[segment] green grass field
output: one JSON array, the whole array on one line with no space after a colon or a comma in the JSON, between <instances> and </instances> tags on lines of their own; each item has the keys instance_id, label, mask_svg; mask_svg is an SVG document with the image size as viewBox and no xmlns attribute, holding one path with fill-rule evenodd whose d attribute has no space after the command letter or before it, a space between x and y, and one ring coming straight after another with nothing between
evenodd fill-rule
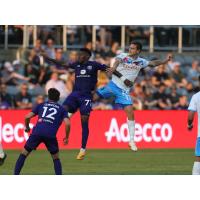
<instances>
[{"instance_id":1,"label":"green grass field","mask_svg":"<svg viewBox=\"0 0 200 200\"><path fill-rule=\"evenodd\" d=\"M78 150L64 150L60 152L60 156L62 164L63 170L63 174L70 175L178 175L191 174L192 167L194 160L194 149L148 149L140 150L135 153L129 150L119 149L115 150L114 149L110 150L88 150L85 160L75 160ZM27 159L21 174L28 175L49 175L54 174L53 163L50 156L47 151L42 150L38 150L31 153L31 154ZM6 151L8 156L6 161L3 166L0 166L0 175L9 175L13 174L13 170L15 163L20 151L10 150Z\"/></svg>"}]
</instances>

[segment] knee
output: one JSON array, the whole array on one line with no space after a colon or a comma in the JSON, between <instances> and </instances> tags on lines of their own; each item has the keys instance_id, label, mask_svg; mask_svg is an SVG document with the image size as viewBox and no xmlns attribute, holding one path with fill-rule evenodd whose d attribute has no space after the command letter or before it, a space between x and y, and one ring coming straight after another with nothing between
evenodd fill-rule
<instances>
[{"instance_id":1,"label":"knee","mask_svg":"<svg viewBox=\"0 0 200 200\"><path fill-rule=\"evenodd\" d=\"M59 159L59 154L57 153L55 154L51 154L53 160Z\"/></svg>"},{"instance_id":2,"label":"knee","mask_svg":"<svg viewBox=\"0 0 200 200\"><path fill-rule=\"evenodd\" d=\"M83 124L84 123L88 122L89 118L89 116L83 115L85 116L81 116L81 120Z\"/></svg>"}]
</instances>

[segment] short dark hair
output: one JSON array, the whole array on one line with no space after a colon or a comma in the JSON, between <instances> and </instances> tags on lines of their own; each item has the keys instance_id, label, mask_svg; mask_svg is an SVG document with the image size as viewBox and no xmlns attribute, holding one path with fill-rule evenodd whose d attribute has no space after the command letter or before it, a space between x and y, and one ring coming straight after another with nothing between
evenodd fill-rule
<instances>
[{"instance_id":1,"label":"short dark hair","mask_svg":"<svg viewBox=\"0 0 200 200\"><path fill-rule=\"evenodd\" d=\"M142 44L139 42L132 41L131 44L132 44L136 45L137 49L138 50L142 51Z\"/></svg>"},{"instance_id":2,"label":"short dark hair","mask_svg":"<svg viewBox=\"0 0 200 200\"><path fill-rule=\"evenodd\" d=\"M88 48L82 48L78 51L87 53L90 58L92 54L91 52Z\"/></svg>"},{"instance_id":3,"label":"short dark hair","mask_svg":"<svg viewBox=\"0 0 200 200\"><path fill-rule=\"evenodd\" d=\"M49 100L55 101L55 102L59 101L60 97L60 93L57 89L53 88L50 88L48 91L48 96Z\"/></svg>"}]
</instances>

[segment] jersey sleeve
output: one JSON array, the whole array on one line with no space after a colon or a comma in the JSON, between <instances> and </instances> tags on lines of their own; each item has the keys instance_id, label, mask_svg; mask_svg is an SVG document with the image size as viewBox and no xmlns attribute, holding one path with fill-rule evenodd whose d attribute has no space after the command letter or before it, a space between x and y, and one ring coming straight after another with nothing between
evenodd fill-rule
<instances>
[{"instance_id":1,"label":"jersey sleeve","mask_svg":"<svg viewBox=\"0 0 200 200\"><path fill-rule=\"evenodd\" d=\"M117 60L121 62L123 61L123 60L126 56L126 54L122 53L118 55L114 58Z\"/></svg>"},{"instance_id":2,"label":"jersey sleeve","mask_svg":"<svg viewBox=\"0 0 200 200\"><path fill-rule=\"evenodd\" d=\"M149 61L145 59L142 59L141 62L141 66L142 68L146 68L149 64Z\"/></svg>"},{"instance_id":3,"label":"jersey sleeve","mask_svg":"<svg viewBox=\"0 0 200 200\"><path fill-rule=\"evenodd\" d=\"M188 110L191 111L196 112L197 110L197 106L196 97L197 96L193 95L189 105Z\"/></svg>"},{"instance_id":4,"label":"jersey sleeve","mask_svg":"<svg viewBox=\"0 0 200 200\"><path fill-rule=\"evenodd\" d=\"M68 67L72 69L75 69L78 64L77 62L72 62L74 63L68 63Z\"/></svg>"},{"instance_id":5,"label":"jersey sleeve","mask_svg":"<svg viewBox=\"0 0 200 200\"><path fill-rule=\"evenodd\" d=\"M96 62L95 63L97 70L105 71L107 67L107 65Z\"/></svg>"},{"instance_id":6,"label":"jersey sleeve","mask_svg":"<svg viewBox=\"0 0 200 200\"><path fill-rule=\"evenodd\" d=\"M68 118L69 118L68 113L63 107L63 119Z\"/></svg>"},{"instance_id":7,"label":"jersey sleeve","mask_svg":"<svg viewBox=\"0 0 200 200\"><path fill-rule=\"evenodd\" d=\"M32 112L37 115L38 115L40 106L42 105L40 104L37 105L33 107L31 112Z\"/></svg>"}]
</instances>

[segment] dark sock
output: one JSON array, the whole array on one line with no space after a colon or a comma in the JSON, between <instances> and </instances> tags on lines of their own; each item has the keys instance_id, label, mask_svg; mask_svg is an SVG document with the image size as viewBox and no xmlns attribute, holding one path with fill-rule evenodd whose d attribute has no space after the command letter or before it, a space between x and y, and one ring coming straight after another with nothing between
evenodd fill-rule
<instances>
[{"instance_id":1,"label":"dark sock","mask_svg":"<svg viewBox=\"0 0 200 200\"><path fill-rule=\"evenodd\" d=\"M54 162L54 166L55 174L58 175L62 175L62 166L60 160L61 159L54 159L53 162Z\"/></svg>"},{"instance_id":2,"label":"dark sock","mask_svg":"<svg viewBox=\"0 0 200 200\"><path fill-rule=\"evenodd\" d=\"M22 168L24 164L26 157L25 155L21 154L20 154L15 166L14 175L19 175Z\"/></svg>"},{"instance_id":3,"label":"dark sock","mask_svg":"<svg viewBox=\"0 0 200 200\"><path fill-rule=\"evenodd\" d=\"M86 147L89 133L88 122L88 121L84 122L82 122L82 146L81 146L84 150Z\"/></svg>"}]
</instances>

